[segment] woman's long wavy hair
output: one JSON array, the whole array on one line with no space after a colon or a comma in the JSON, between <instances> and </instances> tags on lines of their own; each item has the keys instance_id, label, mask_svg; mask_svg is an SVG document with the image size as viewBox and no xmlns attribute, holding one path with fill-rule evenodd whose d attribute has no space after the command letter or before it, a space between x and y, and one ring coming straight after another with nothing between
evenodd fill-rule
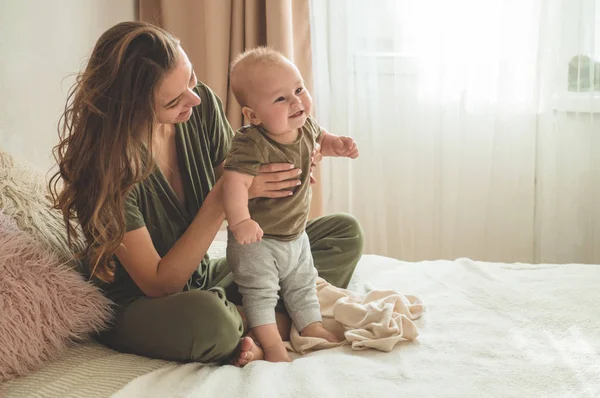
<instances>
[{"instance_id":1,"label":"woman's long wavy hair","mask_svg":"<svg viewBox=\"0 0 600 398\"><path fill-rule=\"evenodd\" d=\"M167 32L150 24L139 22L123 22L112 27L99 38L84 71L78 75L70 91L58 128L60 141L53 151L60 170L50 178L49 186L55 208L62 211L70 245L76 237L78 223L85 239L85 247L78 257L87 259L90 267L90 278L97 278L105 282L113 282L115 267L113 257L115 250L120 246L126 230L124 207L126 196L133 186L147 177L153 171L152 150L152 129L155 118L154 103L154 90L166 73L174 67L178 51L179 41Z\"/></svg>"}]
</instances>

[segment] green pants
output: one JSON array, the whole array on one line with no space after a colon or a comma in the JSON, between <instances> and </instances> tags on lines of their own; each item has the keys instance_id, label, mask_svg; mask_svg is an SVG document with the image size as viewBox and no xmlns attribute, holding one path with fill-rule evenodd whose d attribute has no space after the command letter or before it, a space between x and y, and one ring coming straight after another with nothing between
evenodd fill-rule
<instances>
[{"instance_id":1,"label":"green pants","mask_svg":"<svg viewBox=\"0 0 600 398\"><path fill-rule=\"evenodd\" d=\"M141 298L117 310L112 328L97 336L101 343L119 351L155 358L177 361L216 362L226 361L231 356L244 332L241 318L234 304L242 302L225 259L211 260L209 271L209 282L206 290L190 290L160 298ZM310 242L315 265L320 276L335 286L346 287L362 254L363 242L363 231L354 217L344 214L335 214L322 217L309 222L306 229Z\"/></svg>"}]
</instances>

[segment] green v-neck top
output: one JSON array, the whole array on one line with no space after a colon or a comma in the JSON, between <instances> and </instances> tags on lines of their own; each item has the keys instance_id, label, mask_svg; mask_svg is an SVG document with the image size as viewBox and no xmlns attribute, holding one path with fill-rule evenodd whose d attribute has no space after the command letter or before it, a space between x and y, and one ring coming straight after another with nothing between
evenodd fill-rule
<instances>
[{"instance_id":1,"label":"green v-neck top","mask_svg":"<svg viewBox=\"0 0 600 398\"><path fill-rule=\"evenodd\" d=\"M185 200L185 208L158 167L147 179L134 186L126 199L125 208L126 228L128 232L145 226L148 230L154 246L161 257L165 256L170 249L186 230L199 210L204 200L216 182L214 168L225 160L233 136L233 132L226 118L220 99L204 83L199 83L194 90L201 99L201 104L195 107L191 117L186 123L176 124L176 147L183 185ZM134 282L115 256L116 265L115 278L112 283L100 285L109 299L120 305L124 305L144 295ZM192 282L201 288L206 278L209 257L206 255L188 283L187 289Z\"/></svg>"}]
</instances>

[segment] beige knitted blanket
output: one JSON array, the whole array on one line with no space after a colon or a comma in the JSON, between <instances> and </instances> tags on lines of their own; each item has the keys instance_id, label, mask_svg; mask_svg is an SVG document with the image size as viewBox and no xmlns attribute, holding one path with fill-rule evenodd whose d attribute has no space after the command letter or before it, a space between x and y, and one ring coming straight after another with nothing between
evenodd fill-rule
<instances>
[{"instance_id":1,"label":"beige knitted blanket","mask_svg":"<svg viewBox=\"0 0 600 398\"><path fill-rule=\"evenodd\" d=\"M317 292L324 324L326 328L336 334L342 343L331 343L321 338L300 336L297 329L292 326L290 342L286 343L288 350L303 354L312 351L350 344L354 350L375 349L388 352L400 341L413 341L418 335L418 329L413 321L421 316L424 310L424 306L420 299L414 296L405 296L391 290L373 290L363 295L354 293L348 290L335 287L321 278L317 278Z\"/></svg>"}]
</instances>

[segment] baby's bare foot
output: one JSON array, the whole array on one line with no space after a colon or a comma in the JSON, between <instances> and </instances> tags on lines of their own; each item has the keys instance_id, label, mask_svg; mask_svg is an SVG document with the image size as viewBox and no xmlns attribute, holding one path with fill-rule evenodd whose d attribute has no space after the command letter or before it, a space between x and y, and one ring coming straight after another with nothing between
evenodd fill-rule
<instances>
[{"instance_id":1,"label":"baby's bare foot","mask_svg":"<svg viewBox=\"0 0 600 398\"><path fill-rule=\"evenodd\" d=\"M242 367L255 360L261 360L264 358L264 354L261 348L255 344L253 338L246 336L241 339L232 357L231 364L238 367Z\"/></svg>"},{"instance_id":2,"label":"baby's bare foot","mask_svg":"<svg viewBox=\"0 0 600 398\"><path fill-rule=\"evenodd\" d=\"M324 328L322 322L314 322L303 329L300 333L301 336L306 337L316 337L325 339L329 342L336 343L340 342L336 335Z\"/></svg>"},{"instance_id":3,"label":"baby's bare foot","mask_svg":"<svg viewBox=\"0 0 600 398\"><path fill-rule=\"evenodd\" d=\"M264 360L271 362L292 362L283 343L279 343L271 346L267 348L266 346L264 349Z\"/></svg>"}]
</instances>

